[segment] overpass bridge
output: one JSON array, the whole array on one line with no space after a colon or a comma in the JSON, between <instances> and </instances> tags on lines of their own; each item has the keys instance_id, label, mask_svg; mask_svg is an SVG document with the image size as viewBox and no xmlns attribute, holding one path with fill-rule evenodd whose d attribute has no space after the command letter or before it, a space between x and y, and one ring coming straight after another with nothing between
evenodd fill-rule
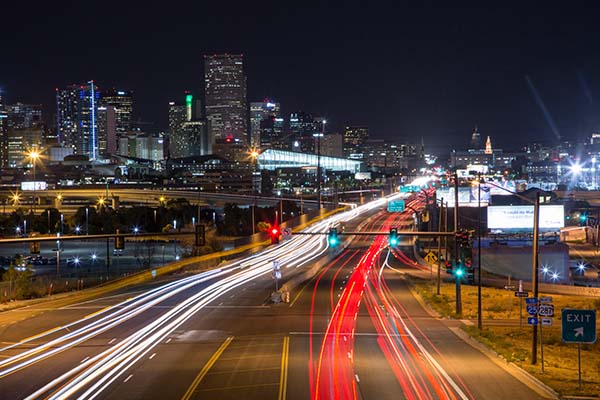
<instances>
[{"instance_id":1,"label":"overpass bridge","mask_svg":"<svg viewBox=\"0 0 600 400\"><path fill-rule=\"evenodd\" d=\"M143 205L153 207L157 207L173 199L186 199L190 204L215 208L223 207L227 203L233 203L242 206L277 206L281 200L294 202L306 210L314 210L318 208L317 200L306 199L301 196L293 197L203 192L195 190L185 189L122 188L113 187L96 187L92 188L69 188L53 189L36 191L35 196L36 200L35 211L40 212L49 207L53 207L65 213L74 213L79 207L107 205L113 208L137 206ZM28 208L33 207L34 191L14 192L3 190L0 194L2 201L3 212L11 212L19 208Z\"/></svg>"}]
</instances>

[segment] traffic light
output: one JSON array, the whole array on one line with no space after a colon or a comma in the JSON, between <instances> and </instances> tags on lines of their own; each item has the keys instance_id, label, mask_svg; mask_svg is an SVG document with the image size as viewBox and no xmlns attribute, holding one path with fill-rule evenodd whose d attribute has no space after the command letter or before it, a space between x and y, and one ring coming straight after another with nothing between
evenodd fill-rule
<instances>
[{"instance_id":1,"label":"traffic light","mask_svg":"<svg viewBox=\"0 0 600 400\"><path fill-rule=\"evenodd\" d=\"M461 260L459 260L456 264L456 268L454 268L454 275L457 279L461 279L465 276L466 272L463 264Z\"/></svg>"},{"instance_id":2,"label":"traffic light","mask_svg":"<svg viewBox=\"0 0 600 400\"><path fill-rule=\"evenodd\" d=\"M331 247L335 247L339 244L339 240L338 235L337 228L330 228L328 236L328 242Z\"/></svg>"},{"instance_id":3,"label":"traffic light","mask_svg":"<svg viewBox=\"0 0 600 400\"><path fill-rule=\"evenodd\" d=\"M399 242L398 237L398 229L396 228L390 228L389 235L389 245L392 247L397 246Z\"/></svg>"},{"instance_id":4,"label":"traffic light","mask_svg":"<svg viewBox=\"0 0 600 400\"><path fill-rule=\"evenodd\" d=\"M123 250L125 246L125 238L121 236L115 236L114 247L117 250ZM118 235L120 233L118 229L117 228L116 233Z\"/></svg>"},{"instance_id":5,"label":"traffic light","mask_svg":"<svg viewBox=\"0 0 600 400\"><path fill-rule=\"evenodd\" d=\"M269 232L271 240L271 244L278 244L281 233L279 227L276 225L272 225L269 231Z\"/></svg>"},{"instance_id":6,"label":"traffic light","mask_svg":"<svg viewBox=\"0 0 600 400\"><path fill-rule=\"evenodd\" d=\"M453 272L453 262L450 260L446 260L445 263L446 269L446 273L448 274L452 274Z\"/></svg>"}]
</instances>

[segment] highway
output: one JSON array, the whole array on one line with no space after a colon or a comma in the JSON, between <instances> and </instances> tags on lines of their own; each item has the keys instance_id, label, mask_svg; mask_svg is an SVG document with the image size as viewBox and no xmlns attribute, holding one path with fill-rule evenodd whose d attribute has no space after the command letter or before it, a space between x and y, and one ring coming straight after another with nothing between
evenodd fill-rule
<instances>
[{"instance_id":1,"label":"highway","mask_svg":"<svg viewBox=\"0 0 600 400\"><path fill-rule=\"evenodd\" d=\"M165 283L157 283L116 293L111 296L53 310L40 310L42 315L0 328L0 387L2 398L217 399L413 399L436 398L453 399L542 398L487 357L463 342L452 332L459 324L431 317L410 293L402 274L416 265L391 256L387 249L387 237L356 237L337 257L322 236L297 236L262 252L233 262L214 270ZM333 217L310 227L311 231L326 231L331 224L343 222L349 230L356 229L363 218L371 217L359 228L369 230L411 225L406 214L377 213L384 203L379 201ZM267 301L275 285L271 275L273 259L281 262L284 282L320 260L324 263L318 274L293 290L290 303L273 304Z\"/></svg>"}]
</instances>

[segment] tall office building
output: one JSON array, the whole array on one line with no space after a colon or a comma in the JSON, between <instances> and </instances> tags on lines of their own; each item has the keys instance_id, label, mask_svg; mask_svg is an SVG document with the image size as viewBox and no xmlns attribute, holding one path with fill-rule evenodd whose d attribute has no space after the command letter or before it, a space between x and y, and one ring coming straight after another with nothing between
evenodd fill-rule
<instances>
[{"instance_id":1,"label":"tall office building","mask_svg":"<svg viewBox=\"0 0 600 400\"><path fill-rule=\"evenodd\" d=\"M315 134L321 133L317 123L311 114L299 111L301 112L297 112L291 113L289 121L292 144L292 151L307 153L316 153L315 141L316 142Z\"/></svg>"},{"instance_id":2,"label":"tall office building","mask_svg":"<svg viewBox=\"0 0 600 400\"><path fill-rule=\"evenodd\" d=\"M248 135L247 118L248 120L246 93L246 79L243 68L243 55L234 55L225 54L219 55L205 56L205 83L206 117L209 121L211 129L211 136L218 141L223 141L227 139L231 142L241 143L247 145L249 144Z\"/></svg>"},{"instance_id":3,"label":"tall office building","mask_svg":"<svg viewBox=\"0 0 600 400\"><path fill-rule=\"evenodd\" d=\"M57 137L58 144L67 147L73 147L77 136L78 126L78 113L79 101L78 103L80 87L79 85L70 85L63 89L56 89L56 115Z\"/></svg>"},{"instance_id":4,"label":"tall office building","mask_svg":"<svg viewBox=\"0 0 600 400\"><path fill-rule=\"evenodd\" d=\"M289 150L290 146L289 141L286 141L285 132L285 123L284 118L273 115L261 120L259 127L260 131L260 146L254 146L259 147L261 151L269 148L281 150Z\"/></svg>"},{"instance_id":5,"label":"tall office building","mask_svg":"<svg viewBox=\"0 0 600 400\"><path fill-rule=\"evenodd\" d=\"M117 138L124 135L133 130L133 91L118 90L113 88L113 89L102 91L101 101L101 105L105 107L113 107L115 114L115 130Z\"/></svg>"},{"instance_id":6,"label":"tall office building","mask_svg":"<svg viewBox=\"0 0 600 400\"><path fill-rule=\"evenodd\" d=\"M261 141L261 122L266 119L273 117L278 118L280 117L280 104L271 100L266 99L262 102L250 102L250 135L252 147L258 147L262 146Z\"/></svg>"},{"instance_id":7,"label":"tall office building","mask_svg":"<svg viewBox=\"0 0 600 400\"><path fill-rule=\"evenodd\" d=\"M38 104L33 105L31 104L15 103L17 104L7 105L4 107L7 115L8 128L16 129L20 129L42 127L43 123L42 114L42 105Z\"/></svg>"},{"instance_id":8,"label":"tall office building","mask_svg":"<svg viewBox=\"0 0 600 400\"><path fill-rule=\"evenodd\" d=\"M120 136L124 136L125 134L118 136L117 133L117 109L113 106L101 105L97 110L98 141L98 148L99 154L106 157L112 154L122 154L118 152L118 141Z\"/></svg>"},{"instance_id":9,"label":"tall office building","mask_svg":"<svg viewBox=\"0 0 600 400\"><path fill-rule=\"evenodd\" d=\"M7 116L4 110L3 103L2 94L0 91L0 168L4 168L8 167L8 137L7 120Z\"/></svg>"},{"instance_id":10,"label":"tall office building","mask_svg":"<svg viewBox=\"0 0 600 400\"><path fill-rule=\"evenodd\" d=\"M19 103L9 105L5 105L5 110L7 127L8 166L13 168L22 166L25 160L25 153L32 148L41 148L44 146L45 134L45 127L42 116L42 106Z\"/></svg>"},{"instance_id":11,"label":"tall office building","mask_svg":"<svg viewBox=\"0 0 600 400\"><path fill-rule=\"evenodd\" d=\"M100 94L97 87L92 80L85 85L82 85L79 92L78 107L78 125L77 139L74 144L75 146L74 150L75 154L86 155L90 160L94 160L99 156L98 152L97 121L97 107L99 106Z\"/></svg>"},{"instance_id":12,"label":"tall office building","mask_svg":"<svg viewBox=\"0 0 600 400\"><path fill-rule=\"evenodd\" d=\"M206 119L198 118L199 110L198 103L194 101L194 96L188 93L185 97L185 103L169 102L169 158L180 158L192 156L209 154L212 150L212 139L210 133L210 125Z\"/></svg>"},{"instance_id":13,"label":"tall office building","mask_svg":"<svg viewBox=\"0 0 600 400\"><path fill-rule=\"evenodd\" d=\"M365 142L369 137L369 132L367 127L347 126L344 132L343 139L343 149L345 157L362 158L358 155L365 153L364 152L363 146Z\"/></svg>"},{"instance_id":14,"label":"tall office building","mask_svg":"<svg viewBox=\"0 0 600 400\"><path fill-rule=\"evenodd\" d=\"M99 106L100 94L97 87L92 80L87 83L82 85L70 85L65 89L57 90L57 136L60 144L74 148L74 153L87 156L94 161L98 156L97 108Z\"/></svg>"}]
</instances>

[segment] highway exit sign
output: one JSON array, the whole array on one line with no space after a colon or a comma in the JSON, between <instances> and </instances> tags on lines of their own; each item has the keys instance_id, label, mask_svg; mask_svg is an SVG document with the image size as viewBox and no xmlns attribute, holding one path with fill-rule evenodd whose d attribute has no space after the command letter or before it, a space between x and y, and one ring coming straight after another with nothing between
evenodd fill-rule
<instances>
[{"instance_id":1,"label":"highway exit sign","mask_svg":"<svg viewBox=\"0 0 600 400\"><path fill-rule=\"evenodd\" d=\"M596 310L562 309L562 341L568 343L595 343L597 339L596 334Z\"/></svg>"},{"instance_id":2,"label":"highway exit sign","mask_svg":"<svg viewBox=\"0 0 600 400\"><path fill-rule=\"evenodd\" d=\"M405 204L404 200L390 200L388 203L388 212L404 212L405 210Z\"/></svg>"}]
</instances>

